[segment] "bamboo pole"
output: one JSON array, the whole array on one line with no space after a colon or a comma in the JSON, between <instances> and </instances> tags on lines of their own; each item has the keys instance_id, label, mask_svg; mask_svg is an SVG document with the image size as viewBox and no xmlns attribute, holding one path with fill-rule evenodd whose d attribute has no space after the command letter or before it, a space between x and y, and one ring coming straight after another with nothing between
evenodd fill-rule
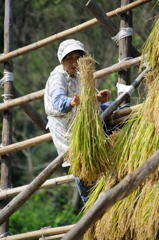
<instances>
[{"instance_id":1,"label":"bamboo pole","mask_svg":"<svg viewBox=\"0 0 159 240\"><path fill-rule=\"evenodd\" d=\"M39 113L35 113L37 112L36 110L32 111L32 114L29 114L30 111L26 112L28 111L25 110L27 105L23 103L25 103L39 99L44 97L44 95L45 89L23 96L14 88L13 89L14 98L15 97L18 99L11 100L8 102L0 104L0 111L4 111L12 108L18 106L20 106L32 119L43 131L48 132L45 128L47 122ZM97 71L94 73L94 77L95 79L99 79L103 77L114 73L137 65L141 62L141 57L137 57L137 58L132 59L124 62L118 63L114 65L104 69ZM29 109L30 109L34 108L30 105ZM41 124L39 124L40 118L41 120ZM39 114L38 115L38 116L35 115ZM36 122L35 120L36 118Z\"/></svg>"},{"instance_id":2,"label":"bamboo pole","mask_svg":"<svg viewBox=\"0 0 159 240\"><path fill-rule=\"evenodd\" d=\"M114 73L119 71L124 70L126 69L140 64L141 60L141 57L138 57L134 58L130 60L125 61L120 63L114 64L114 65L100 70L95 72L94 74L94 78L98 79L103 77Z\"/></svg>"},{"instance_id":3,"label":"bamboo pole","mask_svg":"<svg viewBox=\"0 0 159 240\"><path fill-rule=\"evenodd\" d=\"M128 36L128 37L121 38L119 41L119 61L123 61L122 60L127 58L128 57L132 57L131 47L132 43L132 36ZM132 29L132 12L131 10L127 12L120 15L120 29L125 29L131 27ZM123 70L119 72L118 77L118 82L119 84L130 85L131 83L131 68L129 68L124 70ZM121 0L121 6L124 6L131 3L134 0ZM123 105L127 103L130 103L130 97L129 97L124 100L124 102L120 105ZM118 96L121 94L123 93L119 93Z\"/></svg>"},{"instance_id":4,"label":"bamboo pole","mask_svg":"<svg viewBox=\"0 0 159 240\"><path fill-rule=\"evenodd\" d=\"M76 225L70 225L66 226L52 228L50 227L45 227L40 230L24 233L10 236L8 236L0 239L3 240L17 240L30 239L35 238L42 237L42 239L46 239L43 237L53 234L57 234L66 233Z\"/></svg>"},{"instance_id":5,"label":"bamboo pole","mask_svg":"<svg viewBox=\"0 0 159 240\"><path fill-rule=\"evenodd\" d=\"M66 235L64 234L58 234L60 235L55 235L47 237L45 237L45 240L49 240L60 239ZM39 238L39 240L43 240L43 238Z\"/></svg>"},{"instance_id":6,"label":"bamboo pole","mask_svg":"<svg viewBox=\"0 0 159 240\"><path fill-rule=\"evenodd\" d=\"M105 121L113 120L112 121L115 119L121 118L121 117L129 115L132 111L136 111L140 108L142 104L139 104L131 107L127 107L114 112L112 115L107 118L105 118Z\"/></svg>"},{"instance_id":7,"label":"bamboo pole","mask_svg":"<svg viewBox=\"0 0 159 240\"><path fill-rule=\"evenodd\" d=\"M25 203L48 178L61 166L64 161L65 158L68 151L69 151L69 147L68 150L65 152L61 154L48 165L32 182L20 193L5 207L1 210L0 219L0 225L4 223L11 215Z\"/></svg>"},{"instance_id":8,"label":"bamboo pole","mask_svg":"<svg viewBox=\"0 0 159 240\"><path fill-rule=\"evenodd\" d=\"M52 138L51 133L47 133L45 134L44 134L40 136L20 142L8 145L9 146L1 147L0 150L0 156L2 156L2 155L17 151L27 148L40 144L44 142L46 142L52 140Z\"/></svg>"},{"instance_id":9,"label":"bamboo pole","mask_svg":"<svg viewBox=\"0 0 159 240\"><path fill-rule=\"evenodd\" d=\"M97 19L95 18L93 19L88 21L75 27L69 29L58 33L53 35L49 37L34 43L24 47L18 49L11 52L0 57L0 62L4 62L5 61L16 57L20 55L24 54L42 47L61 39L69 36L86 29L95 25L99 23ZM142 5L148 2L152 1L153 0L137 0L135 2L123 7L121 7L108 13L107 14L109 18L112 18L123 13Z\"/></svg>"},{"instance_id":10,"label":"bamboo pole","mask_svg":"<svg viewBox=\"0 0 159 240\"><path fill-rule=\"evenodd\" d=\"M108 33L111 37L115 37L119 31L118 27L115 25L107 15L100 7L96 2L95 0L89 0L86 6L92 13L97 19L99 22ZM137 57L141 55L134 46L130 42L130 50L133 57ZM126 4L121 5L122 6ZM130 1L129 2L130 4Z\"/></svg>"},{"instance_id":11,"label":"bamboo pole","mask_svg":"<svg viewBox=\"0 0 159 240\"><path fill-rule=\"evenodd\" d=\"M0 105L0 111L2 111L10 109L14 107L19 106L32 101L40 99L44 97L45 89L32 93L28 94L24 96L19 96L21 95L14 87L14 96L17 96L18 94L18 98L11 100L7 102L5 102L1 104Z\"/></svg>"},{"instance_id":12,"label":"bamboo pole","mask_svg":"<svg viewBox=\"0 0 159 240\"><path fill-rule=\"evenodd\" d=\"M13 50L13 0L5 0L5 9L4 30L4 53L6 54ZM2 140L2 145L5 146L11 144L12 140L12 130L13 116L13 112L9 110L7 110L3 112L3 119ZM11 161L12 159L10 154L6 154L8 155L4 155L1 159L1 189L5 189L10 188L11 184ZM13 81L7 81L5 82L4 83L4 90L5 100L8 100L7 101L12 98L13 94ZM7 221L0 226L0 235L4 233L8 234L9 228L9 218ZM13 72L13 63L11 59L10 61L4 62L4 72ZM0 209L4 208L8 203L9 199L0 202Z\"/></svg>"},{"instance_id":13,"label":"bamboo pole","mask_svg":"<svg viewBox=\"0 0 159 240\"><path fill-rule=\"evenodd\" d=\"M63 240L79 240L89 228L95 224L114 204L128 196L138 187L152 174L156 171L159 166L159 150L157 150L151 157L147 159L147 161L134 171L129 174L118 184L114 187L106 191L103 191L99 196L97 200L90 210L78 221L75 225L62 239Z\"/></svg>"},{"instance_id":14,"label":"bamboo pole","mask_svg":"<svg viewBox=\"0 0 159 240\"><path fill-rule=\"evenodd\" d=\"M20 105L20 106L23 111L27 114L38 127L43 130L44 133L48 133L49 131L50 130L46 129L47 121L31 104L27 103L26 103L22 105ZM15 98L19 98L19 97L23 98L20 92L13 87L13 94ZM34 100L33 97L33 93L32 96L32 100ZM35 96L36 98L38 97L36 96ZM2 105L1 103L0 106Z\"/></svg>"},{"instance_id":15,"label":"bamboo pole","mask_svg":"<svg viewBox=\"0 0 159 240\"><path fill-rule=\"evenodd\" d=\"M74 176L72 175L68 175L60 177L59 177L52 179L47 180L41 187L38 188L41 189L42 189L55 186L57 185L61 185L66 183L73 182L74 180ZM5 199L9 197L12 197L17 195L25 189L28 185L23 185L25 186L22 186L14 188L4 190L0 192L0 200Z\"/></svg>"},{"instance_id":16,"label":"bamboo pole","mask_svg":"<svg viewBox=\"0 0 159 240\"><path fill-rule=\"evenodd\" d=\"M133 83L132 83L127 91L122 93L103 113L102 111L101 118L103 118L105 120L107 118L114 112L127 97L131 96L134 91L140 84L144 78L144 75L150 70L147 68L142 72L141 72L139 76L135 79Z\"/></svg>"}]
</instances>

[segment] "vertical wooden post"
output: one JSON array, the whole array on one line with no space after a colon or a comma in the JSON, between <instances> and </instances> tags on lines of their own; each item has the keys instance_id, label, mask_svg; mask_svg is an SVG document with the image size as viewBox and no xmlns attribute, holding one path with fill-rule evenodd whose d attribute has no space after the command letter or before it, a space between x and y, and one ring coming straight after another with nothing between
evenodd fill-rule
<instances>
[{"instance_id":1,"label":"vertical wooden post","mask_svg":"<svg viewBox=\"0 0 159 240\"><path fill-rule=\"evenodd\" d=\"M5 0L5 10L4 31L4 52L5 54L11 51L13 51L13 0ZM11 187L11 154L6 154L8 155L3 155L1 158L1 189L6 189ZM8 110L3 112L3 119L2 140L2 146L4 146L8 145L12 143L12 121L13 117L12 110ZM4 94L5 100L8 100L12 98L13 94L13 82L11 81L6 81L4 84ZM9 220L8 220L2 224L0 228L0 233L1 235L5 233L7 233L4 235L8 235L9 227ZM10 60L6 62L4 64L4 72L13 72L13 62L14 61ZM10 201L8 200L4 200L0 202L0 209L1 209L6 206L6 204Z\"/></svg>"},{"instance_id":2,"label":"vertical wooden post","mask_svg":"<svg viewBox=\"0 0 159 240\"><path fill-rule=\"evenodd\" d=\"M125 37L119 40L119 60L121 61L126 58L129 57L131 57L131 50L132 40L132 36L127 36L129 37ZM131 83L131 68L128 68L130 69L120 71L118 77L118 83L121 84L130 85ZM131 11L121 14L120 29L125 28L132 27L132 11L130 10ZM124 6L134 1L132 0L121 0L121 6ZM122 104L130 103L130 98L127 98Z\"/></svg>"}]
</instances>

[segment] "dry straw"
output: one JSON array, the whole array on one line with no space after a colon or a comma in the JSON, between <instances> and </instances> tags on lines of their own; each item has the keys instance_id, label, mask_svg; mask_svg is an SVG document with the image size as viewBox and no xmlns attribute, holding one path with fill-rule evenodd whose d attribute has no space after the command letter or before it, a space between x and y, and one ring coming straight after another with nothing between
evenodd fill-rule
<instances>
[{"instance_id":1,"label":"dry straw","mask_svg":"<svg viewBox=\"0 0 159 240\"><path fill-rule=\"evenodd\" d=\"M151 156L159 147L159 118L158 114L159 110L159 44L159 21L158 15L153 29L149 37L146 42L143 54L147 53L147 61L152 70L146 75L146 80L148 92L146 101L141 106L139 110L131 115L131 119L125 124L124 128L117 133L117 135L112 136L112 140L114 147L112 154L113 159L115 163L116 172L115 179L114 177L114 173L111 172L109 178L105 176L98 180L95 191L93 193L90 197L89 202L90 204L87 203L87 210L94 202L94 196L97 196L102 189L108 189L121 180L129 173L133 171L144 163L150 155ZM110 240L114 239L119 240L124 239L143 240L147 239L152 240L158 239L159 214L159 169L157 169L154 175L148 178L142 185L126 198L115 204L91 230L86 233L84 239L91 239Z\"/></svg>"},{"instance_id":2,"label":"dry straw","mask_svg":"<svg viewBox=\"0 0 159 240\"><path fill-rule=\"evenodd\" d=\"M91 184L98 178L101 173L106 173L110 168L110 163L108 153L108 148L109 140L105 133L103 129L102 122L99 113L99 104L96 95L93 76L95 60L91 56L79 58L79 67L81 82L81 88L80 105L77 110L77 114L73 124L71 139L71 146L68 157L71 161L71 171L74 175L78 176L82 179L89 184Z\"/></svg>"}]
</instances>

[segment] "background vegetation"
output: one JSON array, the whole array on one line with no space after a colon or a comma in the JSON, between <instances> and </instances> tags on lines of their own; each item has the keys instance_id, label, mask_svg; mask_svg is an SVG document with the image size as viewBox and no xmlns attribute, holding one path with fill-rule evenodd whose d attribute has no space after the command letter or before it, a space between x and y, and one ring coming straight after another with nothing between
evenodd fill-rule
<instances>
[{"instance_id":1,"label":"background vegetation","mask_svg":"<svg viewBox=\"0 0 159 240\"><path fill-rule=\"evenodd\" d=\"M67 29L94 18L94 17L85 6L88 1L58 0L24 0L22 1L14 0L14 11L13 50L22 47ZM73 223L77 221L77 216L80 211L82 205L74 182L70 184L56 187L49 189L41 190L34 194L29 201L10 217L10 230L13 234L36 230L46 226L61 226ZM47 46L14 59L14 85L22 95L28 94L45 88L45 85L50 73L58 63L57 54L58 45L62 42L62 39ZM57 155L55 148L51 141L13 154L12 169L12 183L13 187L19 186L30 183ZM69 37L79 40L84 43L85 47L89 54L93 55L98 64L95 65L97 70L110 66L118 62L118 48L102 27L99 24L95 26ZM156 1L152 1L133 10L133 27L134 31L133 40L133 44L141 53L142 47L152 28L154 17L157 11L156 9L151 11ZM13 111L14 115L13 128L13 142L17 142L43 134L43 133L18 106ZM116 99L116 84L118 74L113 74L97 81L97 85L98 89L109 88L112 92L112 100ZM121 4L116 0L98 0L97 2L106 13L118 8ZM3 48L4 42L3 38L4 10L4 1L0 1L0 52L3 53ZM135 93L132 98L132 104L136 104L144 100L142 86L140 91ZM43 99L31 103L45 118ZM68 169L61 167L52 177L62 176L67 174ZM138 68L132 68L132 82L138 74ZM113 20L116 25L120 28L120 17L116 16ZM0 117L0 126L2 130L2 121L3 115L1 112ZM3 72L3 64L0 64L0 71ZM3 88L0 92L3 95ZM1 95L0 101L3 102Z\"/></svg>"}]
</instances>

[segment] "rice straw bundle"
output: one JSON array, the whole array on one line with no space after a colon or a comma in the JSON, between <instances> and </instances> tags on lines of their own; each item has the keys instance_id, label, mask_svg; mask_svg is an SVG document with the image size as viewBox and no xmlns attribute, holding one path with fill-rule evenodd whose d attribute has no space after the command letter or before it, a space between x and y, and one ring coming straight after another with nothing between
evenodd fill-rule
<instances>
[{"instance_id":1,"label":"rice straw bundle","mask_svg":"<svg viewBox=\"0 0 159 240\"><path fill-rule=\"evenodd\" d=\"M130 119L124 127L114 138L114 149L112 154L116 169L117 177L116 182L120 181L129 173L133 171L144 163L159 147L159 120L158 116L159 108L159 41L159 31L156 32L156 26L159 30L159 20L157 20L153 30L146 44L145 43L148 58L147 59L152 70L152 72L147 74L146 79L147 83L148 95L146 100L137 112L132 114ZM148 178L142 185L126 198L117 203L104 215L100 221L98 221L92 229L86 233L84 239L90 240L94 238L102 240L123 239L143 240L147 239L152 240L158 239L159 235L159 181L159 168L155 173L155 174ZM97 195L96 190L99 194L99 187L106 190L112 186L107 183L101 178L98 182L95 190L90 198L92 201L90 205L86 205L88 209L93 203L93 195ZM110 173L109 184L113 179L114 175ZM104 179L108 182L108 177ZM154 41L155 45L153 43L150 39Z\"/></svg>"},{"instance_id":2,"label":"rice straw bundle","mask_svg":"<svg viewBox=\"0 0 159 240\"><path fill-rule=\"evenodd\" d=\"M71 171L73 174L82 178L82 180L90 184L96 180L99 176L99 174L107 172L110 168L110 163L108 153L108 148L109 140L104 131L103 128L99 113L99 104L96 95L94 84L93 74L94 70L94 65L95 61L92 57L88 56L89 57L79 58L79 65L81 81L81 88L80 105L77 110L77 114L73 124L72 132L71 137L71 145L68 158L71 160Z\"/></svg>"}]
</instances>

